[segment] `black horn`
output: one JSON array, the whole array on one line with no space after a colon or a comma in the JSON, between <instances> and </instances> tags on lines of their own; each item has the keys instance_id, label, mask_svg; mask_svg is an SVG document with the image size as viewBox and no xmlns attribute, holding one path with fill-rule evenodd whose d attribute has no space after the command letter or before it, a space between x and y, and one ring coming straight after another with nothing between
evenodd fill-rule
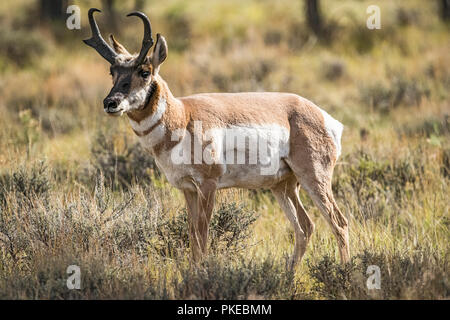
<instances>
[{"instance_id":1,"label":"black horn","mask_svg":"<svg viewBox=\"0 0 450 320\"><path fill-rule=\"evenodd\" d=\"M142 42L142 46L139 55L135 61L136 65L139 65L144 63L146 57L148 52L153 45L154 41L152 37L152 33L151 26L150 22L148 18L144 13L136 11L129 14L126 16L136 16L140 18L143 22L144 24L144 37Z\"/></svg>"},{"instance_id":2,"label":"black horn","mask_svg":"<svg viewBox=\"0 0 450 320\"><path fill-rule=\"evenodd\" d=\"M88 12L88 16L92 34L91 38L82 41L93 48L104 58L111 64L115 64L115 58L117 57L117 53L110 47L102 37L99 30L98 26L93 15L95 11L96 12L101 12L101 10L95 8L91 8Z\"/></svg>"}]
</instances>

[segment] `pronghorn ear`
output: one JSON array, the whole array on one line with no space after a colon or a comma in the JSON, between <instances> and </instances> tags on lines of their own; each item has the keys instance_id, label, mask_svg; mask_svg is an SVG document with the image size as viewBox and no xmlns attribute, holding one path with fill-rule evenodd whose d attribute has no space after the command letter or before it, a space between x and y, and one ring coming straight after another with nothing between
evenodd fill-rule
<instances>
[{"instance_id":1,"label":"pronghorn ear","mask_svg":"<svg viewBox=\"0 0 450 320\"><path fill-rule=\"evenodd\" d=\"M125 47L118 42L111 33L110 36L110 41L114 49L117 54L122 54L126 55L131 56L129 52L125 49Z\"/></svg>"},{"instance_id":2,"label":"pronghorn ear","mask_svg":"<svg viewBox=\"0 0 450 320\"><path fill-rule=\"evenodd\" d=\"M167 44L165 38L158 33L156 42L151 58L151 63L153 67L153 74L155 75L159 72L159 68L160 66L164 61L167 57L168 49Z\"/></svg>"}]
</instances>

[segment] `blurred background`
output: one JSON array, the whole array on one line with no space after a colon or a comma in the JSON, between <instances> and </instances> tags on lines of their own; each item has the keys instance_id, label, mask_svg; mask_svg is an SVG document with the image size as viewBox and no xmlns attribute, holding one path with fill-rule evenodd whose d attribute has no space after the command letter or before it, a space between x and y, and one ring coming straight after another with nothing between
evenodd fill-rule
<instances>
[{"instance_id":1,"label":"blurred background","mask_svg":"<svg viewBox=\"0 0 450 320\"><path fill-rule=\"evenodd\" d=\"M367 138L389 112L404 107L403 111L391 113L390 118L399 114L407 128L430 114L443 121L449 86L449 1L376 1L380 8L381 29L370 30L366 26L368 1L250 1L142 1L82 1L18 0L3 2L0 6L0 107L2 111L2 150L18 149L29 138L37 142L27 146L27 155L42 153L55 160L75 160L88 151L89 131L111 125L122 131L123 120L111 120L104 116L101 103L111 86L107 63L93 50L82 43L90 34L87 17L87 8L98 7L104 11L96 17L106 40L111 32L131 51L139 51L143 30L140 20L125 17L131 10L142 10L151 18L154 32L161 32L168 40L169 58L161 71L176 97L202 92L281 91L297 93L323 107L347 126L344 142L348 151L351 146L346 139ZM76 4L81 8L81 30L70 30L65 26L70 14L66 13L67 5ZM3 166L22 157L23 153L3 153L0 160ZM28 138L17 128L18 124L31 126ZM398 126L398 130L406 130L396 121L386 123ZM424 105L423 112L411 112Z\"/></svg>"},{"instance_id":2,"label":"blurred background","mask_svg":"<svg viewBox=\"0 0 450 320\"><path fill-rule=\"evenodd\" d=\"M448 1L376 1L380 8L381 29L369 30L366 26L368 1L313 1L307 0L283 1L142 1L85 1L15 0L0 3L0 107L2 111L1 148L0 162L3 166L27 156L45 155L55 161L85 159L89 150L90 133L98 128L112 126L117 130L125 130L124 120L111 120L104 116L101 103L111 86L107 63L93 50L81 42L90 35L87 17L87 8L98 7L104 11L96 17L106 40L111 32L131 51L139 51L143 29L140 20L125 17L131 10L142 10L150 17L154 32L161 32L168 40L169 58L160 72L177 97L201 92L284 91L300 94L326 109L347 126L344 142L346 150L358 145L360 136L365 140L373 133L376 149L388 132L378 129L380 121L400 117L401 125L398 120L383 122L397 127L396 131L412 130L427 119L436 120L439 128L448 126L444 114L448 111L449 63ZM81 30L70 30L65 26L70 14L66 13L67 5L76 4L81 8Z\"/></svg>"},{"instance_id":3,"label":"blurred background","mask_svg":"<svg viewBox=\"0 0 450 320\"><path fill-rule=\"evenodd\" d=\"M87 1L15 0L0 2L0 212L0 253L0 297L116 297L112 289L99 290L98 277L125 297L145 297L138 284L130 280L138 275L146 279L172 279L159 271L182 272L188 284L203 281L197 270L166 266L176 260L164 259L155 251L154 240L164 248L177 235L185 242L183 220L171 220L177 228L158 233L145 223L136 224L150 213L178 215L184 205L181 195L167 184L150 158L137 143L126 118L110 118L104 114L102 101L112 86L108 63L82 41L90 36L87 13L91 6L103 10L96 18L104 39L111 33L132 52L140 49L144 27L139 19L125 17L130 11L141 10L150 18L154 34L161 33L168 41L169 55L160 72L176 97L203 92L279 91L296 93L314 102L344 124L343 154L337 166L333 186L339 204L351 220L352 252L361 259L355 265L358 269L372 258L382 263L389 287L379 298L448 298L448 258L449 248L448 185L450 174L449 114L450 110L450 2L446 0L340 0L207 0L124 0ZM298 272L295 277L306 291L285 286L294 282L287 277L276 285L242 292L237 289L227 297L248 296L257 292L263 297L372 298L363 290L358 277L340 277L355 271L340 268L334 261L336 250L332 235L303 191L301 197L316 222L316 232L306 256L312 266L309 272ZM254 210L261 217L256 221L247 218L247 225L253 230L246 256L279 259L292 247L292 232L269 193L248 191L232 193L221 193L219 202L233 204L220 212L245 214L242 208ZM55 276L71 260L87 264L91 271L92 291L77 294L35 288L53 288ZM279 271L238 262L221 272L238 275L243 269L259 272L268 279ZM68 30L66 7L75 4L81 8L81 29ZM202 290L172 285L169 297L205 297ZM370 4L380 7L381 29L369 30L366 25ZM127 203L128 192L137 193L136 209L123 209L119 219L116 203ZM131 263L129 278L115 273L125 261ZM97 223L104 212L110 212L112 225ZM223 266L223 261L235 261L237 254L207 268L212 272ZM211 296L220 298L226 285L220 284ZM148 190L161 197L149 202ZM67 217L74 207L78 219ZM55 269L48 270L47 261L54 261ZM34 286L29 288L21 279L28 279ZM110 194L114 200L109 208L106 204ZM111 227L116 231L114 239L109 238ZM69 259L65 255L72 250L77 254ZM107 252L113 252L117 258L111 260ZM127 278L131 287L118 280ZM84 212L93 202L96 208Z\"/></svg>"}]
</instances>

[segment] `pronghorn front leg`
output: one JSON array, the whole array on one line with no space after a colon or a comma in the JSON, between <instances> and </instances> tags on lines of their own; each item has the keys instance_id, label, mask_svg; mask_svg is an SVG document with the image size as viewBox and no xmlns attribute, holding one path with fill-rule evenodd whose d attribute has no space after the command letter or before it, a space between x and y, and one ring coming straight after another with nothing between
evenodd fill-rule
<instances>
[{"instance_id":1,"label":"pronghorn front leg","mask_svg":"<svg viewBox=\"0 0 450 320\"><path fill-rule=\"evenodd\" d=\"M191 252L194 260L197 261L201 255L200 249L199 240L197 236L197 224L199 207L198 200L198 195L196 191L184 190L184 194L186 202L188 213L189 235L189 240Z\"/></svg>"},{"instance_id":2,"label":"pronghorn front leg","mask_svg":"<svg viewBox=\"0 0 450 320\"><path fill-rule=\"evenodd\" d=\"M207 250L209 225L214 205L216 189L216 184L213 180L208 180L198 187L196 191L184 190L184 193L188 210L189 232L190 246L193 257L195 261L199 261L202 255L206 254Z\"/></svg>"}]
</instances>

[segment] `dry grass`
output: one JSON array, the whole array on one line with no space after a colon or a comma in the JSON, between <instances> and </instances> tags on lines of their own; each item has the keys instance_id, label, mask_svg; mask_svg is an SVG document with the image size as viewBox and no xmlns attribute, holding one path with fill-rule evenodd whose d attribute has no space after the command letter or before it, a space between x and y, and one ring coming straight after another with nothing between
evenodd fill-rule
<instances>
[{"instance_id":1,"label":"dry grass","mask_svg":"<svg viewBox=\"0 0 450 320\"><path fill-rule=\"evenodd\" d=\"M213 91L234 91L261 90L294 92L313 100L345 124L342 155L335 172L333 187L338 203L350 220L352 262L345 266L338 265L336 243L324 220L303 190L300 196L317 226L302 264L293 272L286 272L285 263L293 248L293 231L270 193L262 191L226 190L219 193L211 234L210 254L201 265L190 263L184 205L181 193L170 186L136 142L126 120L106 118L100 103L111 85L106 64L90 49L81 45L86 31L65 31L64 26L43 26L34 28L33 22L17 29L32 13L33 0L22 0L0 4L1 32L9 35L0 39L0 298L47 299L157 299L162 298L233 299L262 298L295 299L449 299L449 220L448 190L450 171L449 115L450 47L448 26L439 21L434 2L414 1L379 1L382 11L382 30L365 30L365 10L370 1L323 1L324 13L333 31L327 41L318 41L307 32L303 19L301 1L188 1L150 2L146 7L156 31L165 34L169 45L169 58L160 71L176 95ZM123 19L127 26L118 37L130 48L137 48L136 29L141 30L139 23ZM367 290L365 273L368 265L378 265L381 270L381 290ZM66 268L73 264L81 266L82 290L68 290ZM119 10L130 11L133 2L124 1Z\"/></svg>"}]
</instances>

